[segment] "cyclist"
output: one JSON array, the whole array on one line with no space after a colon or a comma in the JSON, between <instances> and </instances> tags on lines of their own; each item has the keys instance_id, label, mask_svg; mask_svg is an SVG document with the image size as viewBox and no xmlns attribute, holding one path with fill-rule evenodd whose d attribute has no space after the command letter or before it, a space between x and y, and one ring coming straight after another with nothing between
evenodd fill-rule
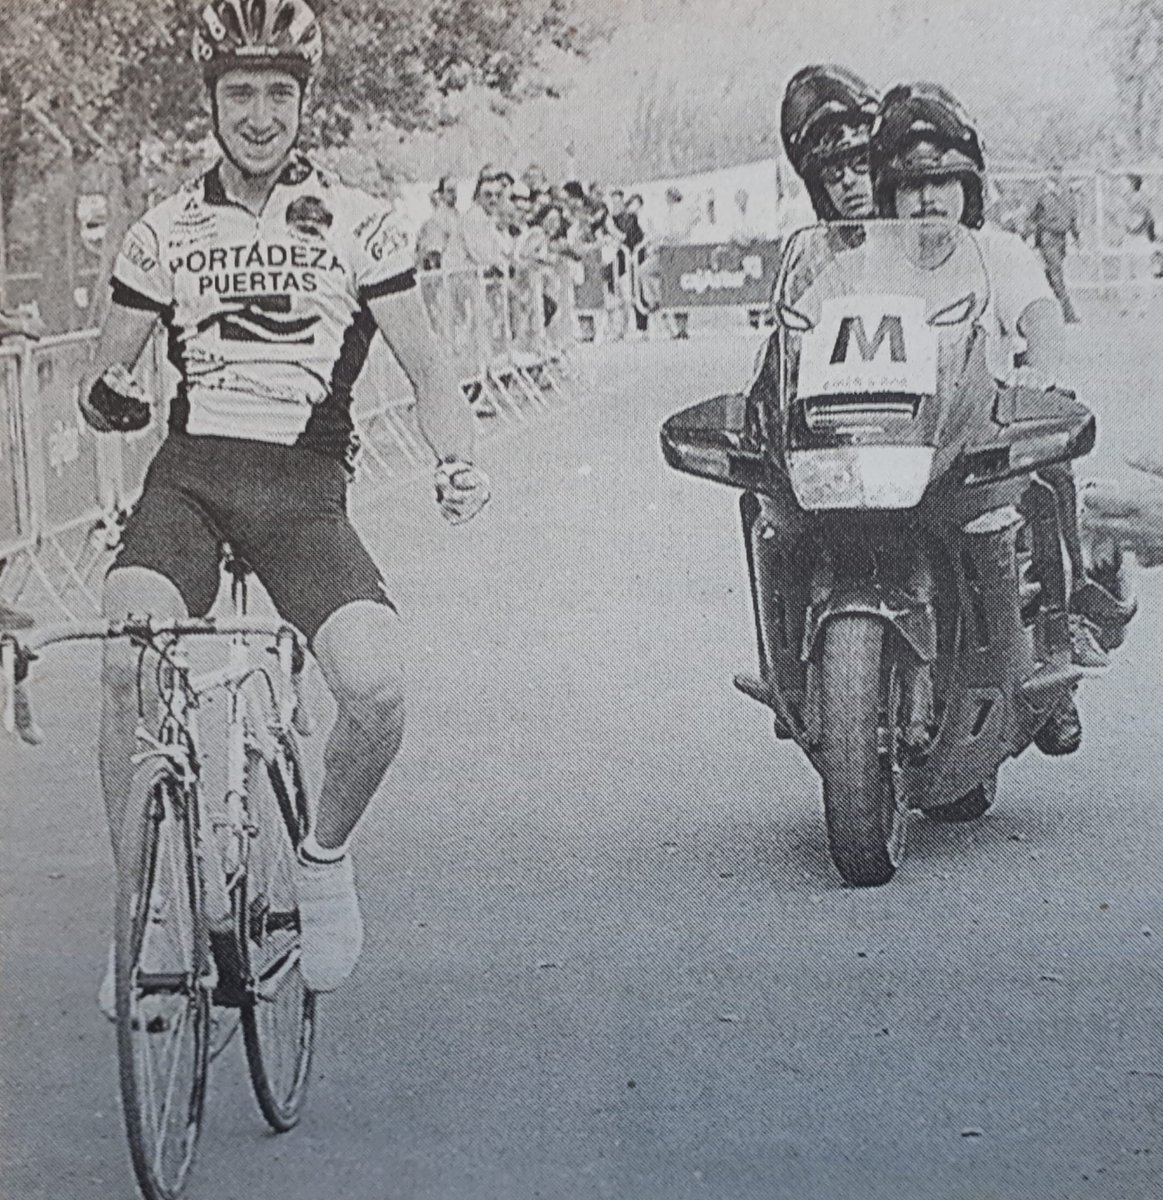
<instances>
[{"instance_id":1,"label":"cyclist","mask_svg":"<svg viewBox=\"0 0 1163 1200\"><path fill-rule=\"evenodd\" d=\"M99 431L128 431L148 424L150 410L129 375L160 320L168 332L170 360L179 373L166 439L154 459L104 587L104 611L111 619L144 612L163 618L205 613L219 588L219 542L225 538L256 572L282 616L306 635L339 710L326 747L319 805L298 856L303 978L314 991L333 990L350 974L359 956L363 933L349 850L351 834L399 750L404 720L400 620L382 579L346 514L347 469L352 448L351 391L378 328L415 389L420 426L436 457L436 495L444 516L455 524L473 517L489 499L488 478L472 464L473 424L454 373L430 331L415 282L411 233L391 204L341 184L295 150L309 88L322 56L321 26L305 0L210 0L197 19L193 51L203 71L222 159L203 176L150 210L126 234L113 270L111 309L80 396L84 417ZM133 652L111 647L104 661L100 766L116 859L130 772L136 709Z\"/></svg>"},{"instance_id":2,"label":"cyclist","mask_svg":"<svg viewBox=\"0 0 1163 1200\"><path fill-rule=\"evenodd\" d=\"M1065 365L1064 319L1035 252L1016 234L984 223L985 160L977 131L962 107L946 89L930 82L896 86L885 95L874 126L871 147L873 184L878 214L888 217L944 217L974 230L991 280L990 305L981 320L988 333L987 356L995 379L1044 388L1061 378ZM1078 525L1076 489L1072 469L1066 464L1039 470L1056 494L1061 528L1076 593L1082 594L1087 577ZM1045 754L1060 755L1075 752L1081 743L1081 721L1072 699L1048 719L1034 741ZM1104 666L1108 659L1087 621L1077 615L1071 617L1074 662L1086 666ZM1014 368L1018 339L1024 340L1024 366ZM1123 602L1122 618L1129 621L1134 606Z\"/></svg>"}]
</instances>

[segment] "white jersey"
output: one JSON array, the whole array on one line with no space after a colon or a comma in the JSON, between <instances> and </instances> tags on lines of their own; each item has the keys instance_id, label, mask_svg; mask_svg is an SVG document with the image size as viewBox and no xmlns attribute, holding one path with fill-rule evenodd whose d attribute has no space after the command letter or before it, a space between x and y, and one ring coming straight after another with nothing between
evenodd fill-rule
<instances>
[{"instance_id":1,"label":"white jersey","mask_svg":"<svg viewBox=\"0 0 1163 1200\"><path fill-rule=\"evenodd\" d=\"M415 286L413 233L391 204L340 182L298 157L284 171L259 215L226 197L218 167L151 209L128 231L113 270L114 303L159 313L169 332L169 358L181 375L171 408L170 428L183 432L301 446L343 458L351 439L350 394L376 329L366 301Z\"/></svg>"},{"instance_id":2,"label":"white jersey","mask_svg":"<svg viewBox=\"0 0 1163 1200\"><path fill-rule=\"evenodd\" d=\"M995 379L1010 382L1014 374L1014 356L1025 345L1017 325L1028 306L1043 298L1056 305L1041 259L1037 253L1016 234L988 223L973 235L981 250L990 282L990 301L981 318L981 323L987 334L987 360Z\"/></svg>"}]
</instances>

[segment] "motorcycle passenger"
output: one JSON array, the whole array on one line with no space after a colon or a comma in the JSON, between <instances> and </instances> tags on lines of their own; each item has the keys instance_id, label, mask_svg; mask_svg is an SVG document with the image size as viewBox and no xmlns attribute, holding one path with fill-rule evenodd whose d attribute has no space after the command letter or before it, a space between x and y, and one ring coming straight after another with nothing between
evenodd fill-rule
<instances>
[{"instance_id":1,"label":"motorcycle passenger","mask_svg":"<svg viewBox=\"0 0 1163 1200\"><path fill-rule=\"evenodd\" d=\"M1045 389L1062 378L1065 364L1065 332L1063 319L1038 258L1019 236L984 222L985 159L975 127L957 100L938 84L917 83L897 86L885 96L873 129L871 147L872 180L877 212L885 217L950 219L974 231L992 283L990 302L980 321L987 332L987 360L996 380ZM1062 535L1076 590L1086 582L1073 471L1068 463L1039 469L1039 474L1055 491ZM1075 752L1081 743L1081 721L1071 699L1049 718L1034 741L1045 754L1060 755ZM1079 615L1070 616L1074 662L1089 667L1105 666L1108 660L1089 623ZM1014 367L1020 339L1025 340L1024 365Z\"/></svg>"},{"instance_id":2,"label":"motorcycle passenger","mask_svg":"<svg viewBox=\"0 0 1163 1200\"><path fill-rule=\"evenodd\" d=\"M874 200L870 174L869 148L872 125L879 99L869 86L846 68L834 65L816 65L803 68L788 82L781 108L781 136L787 159L804 183L816 214L821 221L865 219L874 215Z\"/></svg>"},{"instance_id":3,"label":"motorcycle passenger","mask_svg":"<svg viewBox=\"0 0 1163 1200\"><path fill-rule=\"evenodd\" d=\"M875 215L869 156L871 130L879 99L869 85L845 67L829 64L804 67L787 84L780 111L781 140L788 160L804 184L819 221L862 220ZM784 553L795 541L796 531L771 518L766 501L747 491L740 497L740 509L756 604L771 604L770 592L790 583L780 566ZM750 436L761 441L767 414L775 410L778 375L778 337L772 336L761 351L754 378L746 397L747 428ZM767 661L761 628L758 632L760 661ZM777 718L776 733L788 733ZM763 690L763 683L751 683L750 690Z\"/></svg>"}]
</instances>

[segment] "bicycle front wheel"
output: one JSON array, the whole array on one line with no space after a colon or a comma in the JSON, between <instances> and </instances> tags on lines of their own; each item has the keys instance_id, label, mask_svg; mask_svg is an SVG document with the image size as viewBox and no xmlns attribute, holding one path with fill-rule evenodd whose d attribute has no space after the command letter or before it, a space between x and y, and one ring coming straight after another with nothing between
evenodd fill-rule
<instances>
[{"instance_id":1,"label":"bicycle front wheel","mask_svg":"<svg viewBox=\"0 0 1163 1200\"><path fill-rule=\"evenodd\" d=\"M247 986L242 1011L242 1024L249 1071L255 1097L267 1122L279 1133L297 1125L308 1085L316 1022L316 999L306 988L299 969L300 927L295 878L296 852L307 826L307 800L298 752L291 734L282 734L270 760L252 754L248 759L247 801L253 833L247 872L236 893L236 913Z\"/></svg>"},{"instance_id":2,"label":"bicycle front wheel","mask_svg":"<svg viewBox=\"0 0 1163 1200\"><path fill-rule=\"evenodd\" d=\"M151 760L141 764L133 778L124 828L125 847L121 859L127 877L119 879L115 907L116 1024L122 1104L134 1171L146 1200L177 1200L189 1178L202 1126L207 1082L210 1015L207 932L202 902L203 884L196 846L195 812L192 800L167 763Z\"/></svg>"}]
</instances>

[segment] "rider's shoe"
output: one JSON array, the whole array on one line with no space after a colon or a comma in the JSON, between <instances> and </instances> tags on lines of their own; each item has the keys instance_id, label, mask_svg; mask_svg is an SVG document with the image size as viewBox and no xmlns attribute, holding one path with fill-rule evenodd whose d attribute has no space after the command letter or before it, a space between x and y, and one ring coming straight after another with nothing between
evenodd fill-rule
<instances>
[{"instance_id":1,"label":"rider's shoe","mask_svg":"<svg viewBox=\"0 0 1163 1200\"><path fill-rule=\"evenodd\" d=\"M1088 619L1073 614L1070 618L1072 662L1076 665L1085 669L1100 670L1110 665L1110 656L1099 642L1095 629Z\"/></svg>"},{"instance_id":2,"label":"rider's shoe","mask_svg":"<svg viewBox=\"0 0 1163 1200\"><path fill-rule=\"evenodd\" d=\"M325 862L306 857L301 849L298 860L297 885L301 932L301 952L300 971L306 986L314 992L334 991L351 975L362 949L363 928L355 886L351 855L347 851L337 861Z\"/></svg>"},{"instance_id":3,"label":"rider's shoe","mask_svg":"<svg viewBox=\"0 0 1163 1200\"><path fill-rule=\"evenodd\" d=\"M1070 604L1071 612L1086 618L1091 624L1099 644L1106 650L1116 649L1123 643L1127 628L1137 612L1138 606L1125 562L1120 559L1116 561L1099 563L1088 568L1085 580L1073 591Z\"/></svg>"},{"instance_id":4,"label":"rider's shoe","mask_svg":"<svg viewBox=\"0 0 1163 1200\"><path fill-rule=\"evenodd\" d=\"M1073 699L1069 699L1047 719L1034 737L1034 744L1047 756L1063 756L1072 754L1079 749L1082 739L1082 727L1080 717Z\"/></svg>"}]
</instances>

